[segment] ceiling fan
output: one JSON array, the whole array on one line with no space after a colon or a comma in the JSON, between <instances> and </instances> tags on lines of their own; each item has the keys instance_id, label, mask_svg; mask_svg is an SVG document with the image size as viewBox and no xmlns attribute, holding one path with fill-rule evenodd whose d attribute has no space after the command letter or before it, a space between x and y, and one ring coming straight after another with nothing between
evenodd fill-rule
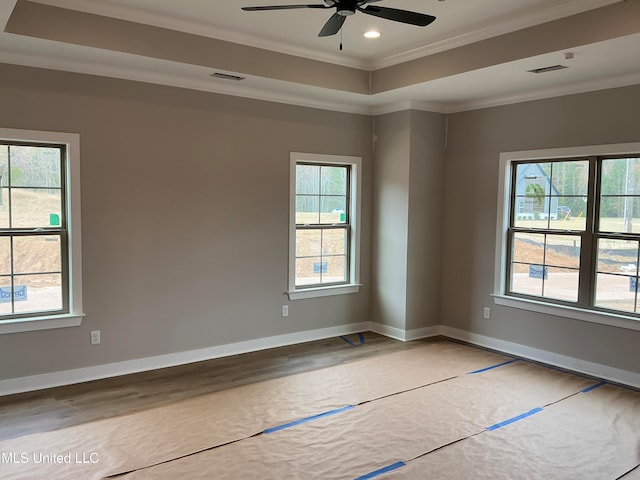
<instances>
[{"instance_id":1,"label":"ceiling fan","mask_svg":"<svg viewBox=\"0 0 640 480\"><path fill-rule=\"evenodd\" d=\"M281 5L267 6L241 7L245 11L263 11L276 10L299 9L309 8L312 9L324 9L335 8L336 12L330 17L317 36L324 37L334 35L339 32L347 17L354 14L358 11L370 15L402 23L419 26L426 26L433 22L436 18L430 15L399 9L369 5L382 0L323 0L324 4Z\"/></svg>"}]
</instances>

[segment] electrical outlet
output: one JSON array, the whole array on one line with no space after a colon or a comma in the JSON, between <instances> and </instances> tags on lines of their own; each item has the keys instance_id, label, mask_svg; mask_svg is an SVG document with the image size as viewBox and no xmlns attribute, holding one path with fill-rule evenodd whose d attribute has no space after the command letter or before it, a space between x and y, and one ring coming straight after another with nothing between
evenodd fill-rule
<instances>
[{"instance_id":1,"label":"electrical outlet","mask_svg":"<svg viewBox=\"0 0 640 480\"><path fill-rule=\"evenodd\" d=\"M284 305L283 307L282 305L282 317L287 317L288 315L288 305Z\"/></svg>"},{"instance_id":2,"label":"electrical outlet","mask_svg":"<svg viewBox=\"0 0 640 480\"><path fill-rule=\"evenodd\" d=\"M486 319L490 319L491 317L491 309L488 307L484 307L484 318Z\"/></svg>"},{"instance_id":3,"label":"electrical outlet","mask_svg":"<svg viewBox=\"0 0 640 480\"><path fill-rule=\"evenodd\" d=\"M101 343L101 334L100 330L93 330L95 331L91 331L90 340L92 345L96 345Z\"/></svg>"}]
</instances>

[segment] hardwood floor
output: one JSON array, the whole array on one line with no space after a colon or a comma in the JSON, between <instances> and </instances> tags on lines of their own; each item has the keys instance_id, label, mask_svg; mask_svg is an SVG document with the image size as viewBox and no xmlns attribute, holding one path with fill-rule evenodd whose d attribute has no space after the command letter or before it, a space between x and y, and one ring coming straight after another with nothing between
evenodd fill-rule
<instances>
[{"instance_id":1,"label":"hardwood floor","mask_svg":"<svg viewBox=\"0 0 640 480\"><path fill-rule=\"evenodd\" d=\"M308 371L382 354L416 347L427 342L442 340L436 338L405 343L368 332L364 334L365 344L360 344L358 335L346 336L355 346L350 345L339 337L217 359L164 369L26 393L0 397L0 441L33 433L52 430L134 412L233 387Z\"/></svg>"}]
</instances>

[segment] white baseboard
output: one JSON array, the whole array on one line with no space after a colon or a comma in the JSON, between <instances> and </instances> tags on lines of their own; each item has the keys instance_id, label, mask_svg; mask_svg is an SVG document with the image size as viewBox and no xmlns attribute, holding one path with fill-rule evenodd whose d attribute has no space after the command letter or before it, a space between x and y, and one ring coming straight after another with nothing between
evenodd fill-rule
<instances>
[{"instance_id":1,"label":"white baseboard","mask_svg":"<svg viewBox=\"0 0 640 480\"><path fill-rule=\"evenodd\" d=\"M381 324L374 322L370 322L370 326L369 331L401 341L409 341L440 335L440 326L425 327L412 330L406 330Z\"/></svg>"},{"instance_id":2,"label":"white baseboard","mask_svg":"<svg viewBox=\"0 0 640 480\"><path fill-rule=\"evenodd\" d=\"M441 335L498 351L550 365L617 383L640 388L640 374L603 365L523 345L441 325L440 330Z\"/></svg>"},{"instance_id":3,"label":"white baseboard","mask_svg":"<svg viewBox=\"0 0 640 480\"><path fill-rule=\"evenodd\" d=\"M441 325L420 328L408 331L374 322L362 322L360 323L293 333L234 343L195 350L58 372L4 380L0 380L0 396L44 389L169 367L234 355L357 333L369 331L402 341L408 341L441 335L516 356L525 358L618 383L640 388L640 374L582 360L527 346Z\"/></svg>"},{"instance_id":4,"label":"white baseboard","mask_svg":"<svg viewBox=\"0 0 640 480\"><path fill-rule=\"evenodd\" d=\"M90 381L180 365L223 357L312 341L367 331L371 329L368 321L359 323L280 335L200 349L133 360L76 369L4 380L0 380L0 396L26 392Z\"/></svg>"}]
</instances>

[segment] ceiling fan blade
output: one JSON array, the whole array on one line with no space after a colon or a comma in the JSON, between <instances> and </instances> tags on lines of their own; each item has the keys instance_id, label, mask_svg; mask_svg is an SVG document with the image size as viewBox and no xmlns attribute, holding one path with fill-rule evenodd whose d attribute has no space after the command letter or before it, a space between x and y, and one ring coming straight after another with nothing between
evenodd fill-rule
<instances>
[{"instance_id":1,"label":"ceiling fan blade","mask_svg":"<svg viewBox=\"0 0 640 480\"><path fill-rule=\"evenodd\" d=\"M335 12L325 24L318 35L318 37L324 37L334 35L338 32L344 23L346 17L339 14Z\"/></svg>"},{"instance_id":2,"label":"ceiling fan blade","mask_svg":"<svg viewBox=\"0 0 640 480\"><path fill-rule=\"evenodd\" d=\"M319 4L303 4L301 5L286 5L264 6L244 7L240 8L244 11L264 11L275 10L298 9L306 8L317 9L322 9L331 8L330 6Z\"/></svg>"},{"instance_id":3,"label":"ceiling fan blade","mask_svg":"<svg viewBox=\"0 0 640 480\"><path fill-rule=\"evenodd\" d=\"M357 7L358 10L367 14L385 19L399 22L419 26L426 26L432 23L437 18L433 16L425 14L392 8L368 5L365 7Z\"/></svg>"}]
</instances>

